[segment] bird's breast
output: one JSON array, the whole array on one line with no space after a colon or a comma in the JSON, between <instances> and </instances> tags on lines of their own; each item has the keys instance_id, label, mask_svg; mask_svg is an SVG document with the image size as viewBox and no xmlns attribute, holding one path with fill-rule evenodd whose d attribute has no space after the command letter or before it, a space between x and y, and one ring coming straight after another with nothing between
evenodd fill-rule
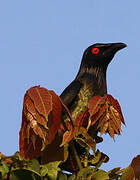
<instances>
[{"instance_id":1,"label":"bird's breast","mask_svg":"<svg viewBox=\"0 0 140 180\"><path fill-rule=\"evenodd\" d=\"M79 94L78 92L77 97L73 104L71 108L70 108L73 120L75 120L77 116L80 112L84 112L86 109L88 105L89 100L94 96L102 96L107 93L106 84L106 79L102 78L102 76L98 77L92 75L92 76L88 74L89 75L84 75L84 77L80 79L81 83L83 84L81 88L80 89Z\"/></svg>"},{"instance_id":2,"label":"bird's breast","mask_svg":"<svg viewBox=\"0 0 140 180\"><path fill-rule=\"evenodd\" d=\"M81 112L85 111L86 107L87 109L88 103L89 101L92 96L94 96L94 92L92 90L92 86L91 88L90 84L84 84L82 88L80 90L77 96L77 99L73 105L73 108L71 108L71 112L73 120L75 120L78 114Z\"/></svg>"}]
</instances>

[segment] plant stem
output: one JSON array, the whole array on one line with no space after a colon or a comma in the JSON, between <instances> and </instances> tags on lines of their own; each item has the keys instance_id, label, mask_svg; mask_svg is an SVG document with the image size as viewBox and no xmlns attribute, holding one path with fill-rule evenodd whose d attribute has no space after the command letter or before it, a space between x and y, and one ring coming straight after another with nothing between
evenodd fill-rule
<instances>
[{"instance_id":1,"label":"plant stem","mask_svg":"<svg viewBox=\"0 0 140 180\"><path fill-rule=\"evenodd\" d=\"M71 147L76 160L79 170L83 168L79 157L74 145L74 144L73 140L71 143Z\"/></svg>"}]
</instances>

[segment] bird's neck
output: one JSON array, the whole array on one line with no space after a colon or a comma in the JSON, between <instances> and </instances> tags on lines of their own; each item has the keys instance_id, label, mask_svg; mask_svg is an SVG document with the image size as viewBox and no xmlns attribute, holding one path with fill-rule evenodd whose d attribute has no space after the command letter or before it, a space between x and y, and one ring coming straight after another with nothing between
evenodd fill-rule
<instances>
[{"instance_id":1,"label":"bird's neck","mask_svg":"<svg viewBox=\"0 0 140 180\"><path fill-rule=\"evenodd\" d=\"M99 95L102 96L107 93L107 89L106 76L106 68L103 68L99 66L95 66L97 67L89 67L91 68L84 67L80 68L80 69L76 77L76 79L80 79L78 80L86 82L86 84L90 84L95 87L94 88L96 92L95 91L95 95Z\"/></svg>"}]
</instances>

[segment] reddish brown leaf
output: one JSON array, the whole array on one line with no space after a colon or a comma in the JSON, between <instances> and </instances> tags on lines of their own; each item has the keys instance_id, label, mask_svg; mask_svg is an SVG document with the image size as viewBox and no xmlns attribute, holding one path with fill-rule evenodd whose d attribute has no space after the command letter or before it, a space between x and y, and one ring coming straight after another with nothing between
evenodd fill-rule
<instances>
[{"instance_id":1,"label":"reddish brown leaf","mask_svg":"<svg viewBox=\"0 0 140 180\"><path fill-rule=\"evenodd\" d=\"M104 126L105 123L109 121L110 118L109 113L109 112L104 111L106 112L102 115L98 124L98 127L96 128L102 128L100 127Z\"/></svg>"},{"instance_id":2,"label":"reddish brown leaf","mask_svg":"<svg viewBox=\"0 0 140 180\"><path fill-rule=\"evenodd\" d=\"M105 122L101 127L100 130L101 135L107 132L108 126L109 126L109 122Z\"/></svg>"},{"instance_id":3,"label":"reddish brown leaf","mask_svg":"<svg viewBox=\"0 0 140 180\"><path fill-rule=\"evenodd\" d=\"M115 135L114 130L112 127L110 122L109 121L108 127L108 131L111 137L114 139L114 133Z\"/></svg>"},{"instance_id":4,"label":"reddish brown leaf","mask_svg":"<svg viewBox=\"0 0 140 180\"><path fill-rule=\"evenodd\" d=\"M65 129L64 125L61 123L58 129L58 133L60 136L63 135L66 130Z\"/></svg>"},{"instance_id":5,"label":"reddish brown leaf","mask_svg":"<svg viewBox=\"0 0 140 180\"><path fill-rule=\"evenodd\" d=\"M27 93L33 102L36 109L46 120L46 121L48 120L48 116L50 112L51 112L53 107L52 106L52 97L50 93L47 89L43 88L40 87L40 86L36 86L31 88L27 91Z\"/></svg>"},{"instance_id":6,"label":"reddish brown leaf","mask_svg":"<svg viewBox=\"0 0 140 180\"><path fill-rule=\"evenodd\" d=\"M70 120L66 120L65 122L65 126L66 126L68 130L71 130L73 127Z\"/></svg>"},{"instance_id":7,"label":"reddish brown leaf","mask_svg":"<svg viewBox=\"0 0 140 180\"><path fill-rule=\"evenodd\" d=\"M24 112L27 118L27 120L31 121L30 117L29 119L27 113L30 112L31 116L32 114L33 119L37 120L37 122L47 128L47 124L46 121L43 116L40 116L40 115L37 110L36 110L33 102L26 93L24 99Z\"/></svg>"},{"instance_id":8,"label":"reddish brown leaf","mask_svg":"<svg viewBox=\"0 0 140 180\"><path fill-rule=\"evenodd\" d=\"M71 131L66 131L63 136L62 144L59 146L61 147L67 143L71 141L74 135L74 129L73 127Z\"/></svg>"},{"instance_id":9,"label":"reddish brown leaf","mask_svg":"<svg viewBox=\"0 0 140 180\"><path fill-rule=\"evenodd\" d=\"M62 137L61 137L58 135L57 135L50 144L48 144L42 152L41 155L41 164L45 164L49 162L56 161L65 161L67 159L68 155L68 148L67 144L62 147L60 147L60 145L62 142Z\"/></svg>"},{"instance_id":10,"label":"reddish brown leaf","mask_svg":"<svg viewBox=\"0 0 140 180\"><path fill-rule=\"evenodd\" d=\"M51 142L55 136L56 133L60 125L61 115L62 108L61 103L58 96L52 91L50 91L50 93L52 97L52 112L49 118L48 124L48 128L49 128L47 140L46 142L47 144Z\"/></svg>"},{"instance_id":11,"label":"reddish brown leaf","mask_svg":"<svg viewBox=\"0 0 140 180\"><path fill-rule=\"evenodd\" d=\"M94 153L96 149L96 143L91 136L87 133L85 136L85 143L91 148Z\"/></svg>"},{"instance_id":12,"label":"reddish brown leaf","mask_svg":"<svg viewBox=\"0 0 140 180\"><path fill-rule=\"evenodd\" d=\"M140 180L140 155L137 155L132 161L129 167L132 167L135 175L135 178L139 178Z\"/></svg>"},{"instance_id":13,"label":"reddish brown leaf","mask_svg":"<svg viewBox=\"0 0 140 180\"><path fill-rule=\"evenodd\" d=\"M119 127L117 128L121 129L121 120L119 112L111 105L110 106L109 110L110 114L110 117L114 123L116 127Z\"/></svg>"},{"instance_id":14,"label":"reddish brown leaf","mask_svg":"<svg viewBox=\"0 0 140 180\"><path fill-rule=\"evenodd\" d=\"M53 92L39 86L35 86L35 87L29 89L26 93L24 99L22 118L22 124L20 132L20 151L21 155L28 159L36 158L36 157L40 155L41 151L45 148L45 146L52 142L58 129L60 125L62 106L61 101L60 101L58 96Z\"/></svg>"},{"instance_id":15,"label":"reddish brown leaf","mask_svg":"<svg viewBox=\"0 0 140 180\"><path fill-rule=\"evenodd\" d=\"M106 95L108 100L110 101L112 105L118 112L120 116L121 121L125 126L125 123L122 112L119 102L110 95L108 94Z\"/></svg>"},{"instance_id":16,"label":"reddish brown leaf","mask_svg":"<svg viewBox=\"0 0 140 180\"><path fill-rule=\"evenodd\" d=\"M101 106L99 111L91 117L92 123L91 121L91 125L94 125L99 119L103 118L105 113L106 113L106 105L104 104L105 105ZM104 124L104 123L103 119L101 122ZM106 120L105 118L104 120Z\"/></svg>"},{"instance_id":17,"label":"reddish brown leaf","mask_svg":"<svg viewBox=\"0 0 140 180\"><path fill-rule=\"evenodd\" d=\"M86 128L88 125L89 116L88 109L86 109L85 112L81 112L78 114L74 124L74 126L78 127L82 127Z\"/></svg>"},{"instance_id":18,"label":"reddish brown leaf","mask_svg":"<svg viewBox=\"0 0 140 180\"><path fill-rule=\"evenodd\" d=\"M120 134L121 132L121 123L125 124L121 110L120 106L117 100L115 100L112 96L107 94L108 95L102 96L104 97L96 96L92 98L91 99L89 103L89 110L91 122L90 126L92 126L96 123L98 122L98 124L97 129L101 132L99 133L103 134L107 132L108 132L112 138L114 138L114 134Z\"/></svg>"},{"instance_id":19,"label":"reddish brown leaf","mask_svg":"<svg viewBox=\"0 0 140 180\"><path fill-rule=\"evenodd\" d=\"M100 110L101 105L105 103L105 98L100 96L94 96L94 97L90 99L88 106L90 115L90 118L92 116Z\"/></svg>"},{"instance_id":20,"label":"reddish brown leaf","mask_svg":"<svg viewBox=\"0 0 140 180\"><path fill-rule=\"evenodd\" d=\"M67 143L71 141L74 135L74 127L72 126L71 121L67 120L66 120L65 124L68 130L64 133L62 143L60 146L60 147Z\"/></svg>"},{"instance_id":21,"label":"reddish brown leaf","mask_svg":"<svg viewBox=\"0 0 140 180\"><path fill-rule=\"evenodd\" d=\"M84 113L82 112L78 114L76 120L75 119L75 124L73 124L77 127L81 127L82 125L82 121Z\"/></svg>"},{"instance_id":22,"label":"reddish brown leaf","mask_svg":"<svg viewBox=\"0 0 140 180\"><path fill-rule=\"evenodd\" d=\"M70 112L66 105L65 105L60 97L59 98L59 99L63 108L64 112L65 111L69 118L71 122L71 124L74 128L72 117Z\"/></svg>"},{"instance_id":23,"label":"reddish brown leaf","mask_svg":"<svg viewBox=\"0 0 140 180\"><path fill-rule=\"evenodd\" d=\"M31 116L33 115L29 113L31 112L27 112L26 116L27 118L27 120L31 121L29 122L30 124L27 128L27 133L29 133L31 127L33 129L34 133L40 137L40 138L45 139L47 131L46 128L45 128L38 123L36 119L33 118L35 117ZM29 137L29 134L26 136Z\"/></svg>"},{"instance_id":24,"label":"reddish brown leaf","mask_svg":"<svg viewBox=\"0 0 140 180\"><path fill-rule=\"evenodd\" d=\"M22 128L20 131L20 154L27 159L32 159L38 157L40 154L42 146L42 141L40 137L36 135L35 134L31 128L30 135L30 137L28 138L23 136L23 132L25 135L25 132L26 134L25 129ZM33 140L34 136L35 138L35 143Z\"/></svg>"},{"instance_id":25,"label":"reddish brown leaf","mask_svg":"<svg viewBox=\"0 0 140 180\"><path fill-rule=\"evenodd\" d=\"M72 137L73 139L73 132L71 131L66 131L63 136L63 138L62 142L60 146L61 147L68 142L71 141Z\"/></svg>"},{"instance_id":26,"label":"reddish brown leaf","mask_svg":"<svg viewBox=\"0 0 140 180\"><path fill-rule=\"evenodd\" d=\"M122 176L122 180L135 180L135 175L132 167L127 167L129 168L124 169Z\"/></svg>"},{"instance_id":27,"label":"reddish brown leaf","mask_svg":"<svg viewBox=\"0 0 140 180\"><path fill-rule=\"evenodd\" d=\"M20 132L20 151L21 155L27 159L32 159L38 156L40 153L42 146L42 138L45 138L47 131L45 131L43 127L41 130L41 132L37 130L37 126L39 129L39 127L34 119L32 120L34 121L30 120L29 119L28 113L26 108L26 112L24 115L24 109L23 111L22 120L22 124ZM42 136L42 133L40 133L44 131L44 136ZM35 122L35 125L33 125L33 122ZM28 119L26 118L28 117ZM27 117L26 116L27 114Z\"/></svg>"},{"instance_id":28,"label":"reddish brown leaf","mask_svg":"<svg viewBox=\"0 0 140 180\"><path fill-rule=\"evenodd\" d=\"M109 114L109 118L110 128L111 126L114 130L114 133L119 135L121 132L121 118L119 113L111 104L107 106L109 106L108 112Z\"/></svg>"}]
</instances>

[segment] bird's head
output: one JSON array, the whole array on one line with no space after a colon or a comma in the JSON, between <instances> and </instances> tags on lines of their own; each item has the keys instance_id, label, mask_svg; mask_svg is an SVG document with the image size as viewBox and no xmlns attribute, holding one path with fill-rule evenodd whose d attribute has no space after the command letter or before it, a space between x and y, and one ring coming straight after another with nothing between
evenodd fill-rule
<instances>
[{"instance_id":1,"label":"bird's head","mask_svg":"<svg viewBox=\"0 0 140 180\"><path fill-rule=\"evenodd\" d=\"M121 49L126 47L126 44L122 43L111 43L105 44L97 43L99 44L95 44L88 47L85 51L83 56L81 65L87 68L93 68L91 67L101 66L107 68L108 65L111 61L117 51L121 50Z\"/></svg>"}]
</instances>

